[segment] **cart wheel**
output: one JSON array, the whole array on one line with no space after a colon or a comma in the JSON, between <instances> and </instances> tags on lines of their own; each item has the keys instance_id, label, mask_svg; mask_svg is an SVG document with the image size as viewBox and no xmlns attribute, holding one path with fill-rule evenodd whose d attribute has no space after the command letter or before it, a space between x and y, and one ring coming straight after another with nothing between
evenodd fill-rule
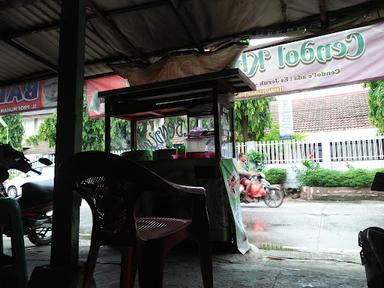
<instances>
[{"instance_id":1,"label":"cart wheel","mask_svg":"<svg viewBox=\"0 0 384 288\"><path fill-rule=\"evenodd\" d=\"M284 200L284 195L283 191L278 188L274 188L270 187L272 188L267 188L268 192L266 196L263 199L264 203L269 207L272 208L276 208L281 206Z\"/></svg>"}]
</instances>

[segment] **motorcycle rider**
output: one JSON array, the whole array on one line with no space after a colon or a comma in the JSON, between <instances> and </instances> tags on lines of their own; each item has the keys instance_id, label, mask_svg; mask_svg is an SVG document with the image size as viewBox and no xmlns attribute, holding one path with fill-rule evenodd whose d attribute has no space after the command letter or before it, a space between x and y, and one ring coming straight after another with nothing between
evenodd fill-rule
<instances>
[{"instance_id":1,"label":"motorcycle rider","mask_svg":"<svg viewBox=\"0 0 384 288\"><path fill-rule=\"evenodd\" d=\"M243 153L239 153L239 158L237 162L237 168L240 178L240 184L244 186L245 188L245 194L244 198L247 202L251 202L256 198L265 196L267 193L265 189L263 187L259 182L251 181L251 178L258 175L258 173L252 172L249 171L247 165L247 156Z\"/></svg>"}]
</instances>

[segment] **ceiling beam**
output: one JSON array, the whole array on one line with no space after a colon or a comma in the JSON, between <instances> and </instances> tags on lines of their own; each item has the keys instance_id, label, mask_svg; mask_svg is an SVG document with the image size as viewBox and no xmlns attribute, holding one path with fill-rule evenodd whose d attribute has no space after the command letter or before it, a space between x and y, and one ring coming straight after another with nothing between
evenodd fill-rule
<instances>
[{"instance_id":1,"label":"ceiling beam","mask_svg":"<svg viewBox=\"0 0 384 288\"><path fill-rule=\"evenodd\" d=\"M285 0L280 0L281 9L282 19L283 17L283 22L286 23L288 18L287 17L287 6L285 2Z\"/></svg>"},{"instance_id":2,"label":"ceiling beam","mask_svg":"<svg viewBox=\"0 0 384 288\"><path fill-rule=\"evenodd\" d=\"M56 72L51 69L43 71L41 71L30 75L4 81L0 81L0 87L4 87L12 85L16 85L18 84L36 80L42 80L57 77L58 73L56 70ZM111 58L107 58L85 62L84 66L100 65L118 61L120 61L124 58L120 57L113 57ZM116 75L116 73L114 72L108 72L101 74L88 76L84 78L87 79L92 79L92 78L108 76L112 75Z\"/></svg>"},{"instance_id":3,"label":"ceiling beam","mask_svg":"<svg viewBox=\"0 0 384 288\"><path fill-rule=\"evenodd\" d=\"M324 30L325 32L328 27L328 22L327 9L327 5L326 0L319 0L319 5L320 15L321 25L323 30Z\"/></svg>"},{"instance_id":4,"label":"ceiling beam","mask_svg":"<svg viewBox=\"0 0 384 288\"><path fill-rule=\"evenodd\" d=\"M58 72L58 68L57 66L41 56L35 53L23 46L11 39L9 40L2 40L5 42L9 45L11 46L25 55L31 58L35 61L39 62L47 67L52 71L56 73Z\"/></svg>"},{"instance_id":5,"label":"ceiling beam","mask_svg":"<svg viewBox=\"0 0 384 288\"><path fill-rule=\"evenodd\" d=\"M290 23L284 23L267 27L252 29L243 33L234 35L224 36L216 39L212 39L212 41L225 41L230 38L255 34L264 34L265 32L274 31L277 29L290 29L298 26L309 25L316 21L321 21L321 17L317 16L312 16ZM4 33L0 34L0 40L16 38L35 33L56 30L59 28L59 20L38 25L28 28L19 30L11 31L8 33ZM333 18L336 16L347 16L356 13L362 13L362 11L370 11L370 10L384 7L384 1L380 1L372 0L372 1L336 11L328 12L328 19ZM102 14L106 16L112 16L159 7L166 5L169 5L168 0L155 0L144 4L128 6L107 11L102 11ZM88 14L86 18L88 20L96 18L98 16L94 14ZM180 49L186 47L175 47L174 50ZM201 40L202 46L205 44L203 40ZM184 1L192 1L190 0L181 0Z\"/></svg>"},{"instance_id":6,"label":"ceiling beam","mask_svg":"<svg viewBox=\"0 0 384 288\"><path fill-rule=\"evenodd\" d=\"M32 34L37 33L50 31L59 29L59 19L51 22L37 25L35 26L23 29L12 31L8 33L0 35L0 40L4 38L8 39L21 37ZM168 5L168 0L157 0L149 2L142 4L136 5L132 5L125 7L100 12L106 17L139 11L163 6ZM86 15L86 21L99 17L95 13ZM182 0L185 1L191 1L189 0ZM60 11L57 12L60 14Z\"/></svg>"},{"instance_id":7,"label":"ceiling beam","mask_svg":"<svg viewBox=\"0 0 384 288\"><path fill-rule=\"evenodd\" d=\"M129 51L133 51L133 53L136 57L140 58L144 61L146 61L145 58L140 50L136 47L133 44L112 22L108 19L106 17L99 9L92 0L86 0L86 4L93 12L102 23L117 37L117 41L127 48L124 49L129 49ZM119 51L120 53L125 54L125 51Z\"/></svg>"},{"instance_id":8,"label":"ceiling beam","mask_svg":"<svg viewBox=\"0 0 384 288\"><path fill-rule=\"evenodd\" d=\"M177 5L175 0L168 0L169 4L177 19L183 28L186 34L192 39L193 39L194 44L198 49L199 51L203 52L204 50L204 48L199 40L196 32L191 30L184 21L184 20L180 14L179 9L179 8ZM177 2L180 3L180 1Z\"/></svg>"}]
</instances>

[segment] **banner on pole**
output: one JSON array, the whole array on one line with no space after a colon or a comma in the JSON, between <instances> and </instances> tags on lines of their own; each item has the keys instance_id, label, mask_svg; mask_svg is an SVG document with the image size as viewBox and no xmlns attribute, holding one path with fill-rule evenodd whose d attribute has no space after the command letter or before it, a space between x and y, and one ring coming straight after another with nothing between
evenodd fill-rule
<instances>
[{"instance_id":1,"label":"banner on pole","mask_svg":"<svg viewBox=\"0 0 384 288\"><path fill-rule=\"evenodd\" d=\"M384 23L373 25L294 42L287 44L246 52L239 57L236 66L242 70L256 85L256 91L247 92L239 94L237 99L242 99L266 95L285 94L298 91L337 85L361 82L373 79L384 78L384 54L382 48L384 44L384 37L380 37L384 32Z\"/></svg>"},{"instance_id":2,"label":"banner on pole","mask_svg":"<svg viewBox=\"0 0 384 288\"><path fill-rule=\"evenodd\" d=\"M246 232L243 224L240 203L240 199L239 188L240 182L238 173L236 169L236 164L234 163L234 159L220 159L220 165L221 171L227 192L227 194L232 213L233 218L235 226L236 237L236 241L238 249L244 255L250 248Z\"/></svg>"}]
</instances>

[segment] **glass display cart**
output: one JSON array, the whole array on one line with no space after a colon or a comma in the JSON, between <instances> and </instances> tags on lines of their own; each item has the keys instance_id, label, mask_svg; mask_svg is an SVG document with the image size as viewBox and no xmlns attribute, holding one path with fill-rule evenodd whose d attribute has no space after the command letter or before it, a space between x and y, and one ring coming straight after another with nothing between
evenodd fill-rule
<instances>
[{"instance_id":1,"label":"glass display cart","mask_svg":"<svg viewBox=\"0 0 384 288\"><path fill-rule=\"evenodd\" d=\"M254 85L239 69L229 69L207 74L112 90L98 93L105 105L105 135L106 151L115 151L114 139L111 135L111 119L116 118L120 121L131 121L127 133L122 133L126 138L118 141L123 141L127 150L122 155L140 163L167 179L181 184L205 187L207 192L207 203L210 220L211 234L211 239L216 242L237 243L240 251L248 249L246 238L241 219L239 196L237 191L238 177L234 164L235 152L234 125L234 114L233 103L235 93L249 91L254 89ZM187 213L181 199L172 209L180 210L180 213ZM165 203L166 209L170 209L170 203Z\"/></svg>"}]
</instances>

